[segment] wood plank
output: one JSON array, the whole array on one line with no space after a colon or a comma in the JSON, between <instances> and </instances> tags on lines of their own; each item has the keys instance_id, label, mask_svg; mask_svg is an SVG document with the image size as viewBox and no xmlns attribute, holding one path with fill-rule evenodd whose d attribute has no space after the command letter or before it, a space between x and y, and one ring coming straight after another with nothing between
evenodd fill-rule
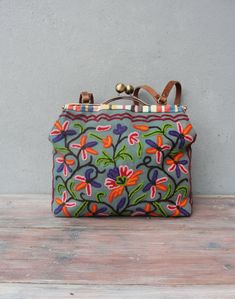
<instances>
[{"instance_id":1,"label":"wood plank","mask_svg":"<svg viewBox=\"0 0 235 299\"><path fill-rule=\"evenodd\" d=\"M20 291L23 282L29 285L29 290L40 287L33 284L56 284L55 293L59 284L73 284L84 285L90 292L90 287L95 286L105 292L101 285L111 285L116 291L120 285L131 287L144 286L149 287L150 293L153 287L171 287L181 286L189 289L194 286L201 285L207 286L218 285L235 286L235 231L234 227L235 219L235 199L230 197L218 198L194 198L194 215L189 218L168 219L152 218L86 218L74 219L56 218L51 215L49 208L49 195L7 197L2 195L0 198L6 208L0 210L0 280L2 289L12 286Z\"/></svg>"},{"instance_id":2,"label":"wood plank","mask_svg":"<svg viewBox=\"0 0 235 299\"><path fill-rule=\"evenodd\" d=\"M235 197L226 196L224 197L213 197L207 198L201 197L194 197L193 215L189 218L172 219L156 218L150 218L152 219L138 217L134 218L130 217L124 217L120 220L115 217L101 218L84 218L74 219L53 217L50 211L50 195L0 195L0 202L4 203L4 209L0 209L0 228L2 227L43 228L79 227L81 229L103 229L132 230L137 226L144 230L155 230L164 223L164 227L167 229L172 229L172 226L180 228L197 229L202 229L213 230L228 229L235 230Z\"/></svg>"},{"instance_id":3,"label":"wood plank","mask_svg":"<svg viewBox=\"0 0 235 299\"><path fill-rule=\"evenodd\" d=\"M2 228L0 232L1 250L0 281L9 282L52 282L88 284L134 284L157 285L173 285L182 284L186 285L205 284L235 284L235 250L234 246L235 230L223 230L210 231L205 230L178 229L173 226L170 230L161 225L154 231L145 231L141 229L129 230L108 230L104 229L94 230L82 230L78 228L53 228L47 229L37 228L31 229L13 228Z\"/></svg>"},{"instance_id":4,"label":"wood plank","mask_svg":"<svg viewBox=\"0 0 235 299\"><path fill-rule=\"evenodd\" d=\"M47 284L13 284L5 283L0 285L0 298L9 299L43 299L69 299L73 298L94 299L126 299L130 298L141 299L173 298L178 299L186 298L195 299L231 299L235 298L235 286L223 285L219 286L215 285L209 286L195 286L171 287L138 286L138 285L129 286L125 285L112 286L82 285L69 285Z\"/></svg>"}]
</instances>

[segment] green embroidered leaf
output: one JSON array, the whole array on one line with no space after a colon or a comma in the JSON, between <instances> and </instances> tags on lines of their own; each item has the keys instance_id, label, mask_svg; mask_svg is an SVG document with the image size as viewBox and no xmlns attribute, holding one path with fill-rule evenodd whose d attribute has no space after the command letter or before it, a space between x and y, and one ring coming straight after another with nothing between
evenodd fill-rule
<instances>
[{"instance_id":1,"label":"green embroidered leaf","mask_svg":"<svg viewBox=\"0 0 235 299\"><path fill-rule=\"evenodd\" d=\"M102 202L102 196L103 198L106 194L103 192L101 192L97 194L96 197L98 202Z\"/></svg>"},{"instance_id":2,"label":"green embroidered leaf","mask_svg":"<svg viewBox=\"0 0 235 299\"><path fill-rule=\"evenodd\" d=\"M54 149L58 152L62 153L63 154L69 153L69 149L65 147L54 147Z\"/></svg>"},{"instance_id":3,"label":"green embroidered leaf","mask_svg":"<svg viewBox=\"0 0 235 299\"><path fill-rule=\"evenodd\" d=\"M168 216L161 204L158 202L153 202L152 204L156 207L161 214L162 216L167 217L168 217Z\"/></svg>"},{"instance_id":4,"label":"green embroidered leaf","mask_svg":"<svg viewBox=\"0 0 235 299\"><path fill-rule=\"evenodd\" d=\"M141 141L140 140L137 146L137 156L140 158L142 155L143 149L143 145Z\"/></svg>"},{"instance_id":5,"label":"green embroidered leaf","mask_svg":"<svg viewBox=\"0 0 235 299\"><path fill-rule=\"evenodd\" d=\"M170 195L172 190L172 186L170 182L168 185L168 188L166 193L163 197L163 200L167 199Z\"/></svg>"},{"instance_id":6,"label":"green embroidered leaf","mask_svg":"<svg viewBox=\"0 0 235 299\"><path fill-rule=\"evenodd\" d=\"M74 123L73 126L75 128L80 128L80 129L81 134L84 130L84 127L79 123Z\"/></svg>"},{"instance_id":7,"label":"green embroidered leaf","mask_svg":"<svg viewBox=\"0 0 235 299\"><path fill-rule=\"evenodd\" d=\"M118 156L126 151L126 147L124 144L121 149L116 153L115 158L115 160Z\"/></svg>"},{"instance_id":8,"label":"green embroidered leaf","mask_svg":"<svg viewBox=\"0 0 235 299\"><path fill-rule=\"evenodd\" d=\"M104 166L107 166L114 163L113 159L104 151L102 151L103 155L104 156L99 157L96 161L97 166L98 165L101 165L103 162Z\"/></svg>"},{"instance_id":9,"label":"green embroidered leaf","mask_svg":"<svg viewBox=\"0 0 235 299\"><path fill-rule=\"evenodd\" d=\"M57 185L56 188L57 192L61 195L62 195L62 190L66 188L65 187L63 183L61 183Z\"/></svg>"},{"instance_id":10,"label":"green embroidered leaf","mask_svg":"<svg viewBox=\"0 0 235 299\"><path fill-rule=\"evenodd\" d=\"M155 130L153 131L148 133L142 134L143 137L147 137L152 136L158 134L162 134L162 131L160 130Z\"/></svg>"},{"instance_id":11,"label":"green embroidered leaf","mask_svg":"<svg viewBox=\"0 0 235 299\"><path fill-rule=\"evenodd\" d=\"M137 204L143 200L147 195L146 193L143 194L133 200L133 204Z\"/></svg>"},{"instance_id":12,"label":"green embroidered leaf","mask_svg":"<svg viewBox=\"0 0 235 299\"><path fill-rule=\"evenodd\" d=\"M125 160L128 159L132 161L133 161L133 158L131 154L126 151L126 145L123 145L121 149L117 152L114 158L115 162L116 161L119 159Z\"/></svg>"},{"instance_id":13,"label":"green embroidered leaf","mask_svg":"<svg viewBox=\"0 0 235 299\"><path fill-rule=\"evenodd\" d=\"M176 192L182 192L184 198L185 197L186 197L188 193L188 187L186 186L179 186L176 188Z\"/></svg>"},{"instance_id":14,"label":"green embroidered leaf","mask_svg":"<svg viewBox=\"0 0 235 299\"><path fill-rule=\"evenodd\" d=\"M102 156L103 157L101 157L96 160L96 164L99 165L104 164L102 165L107 166L114 163L109 159L106 158Z\"/></svg>"},{"instance_id":15,"label":"green embroidered leaf","mask_svg":"<svg viewBox=\"0 0 235 299\"><path fill-rule=\"evenodd\" d=\"M129 194L129 198L134 197L132 196L136 193L143 187L143 183L140 183L140 184L135 187L135 188L131 190Z\"/></svg>"},{"instance_id":16,"label":"green embroidered leaf","mask_svg":"<svg viewBox=\"0 0 235 299\"><path fill-rule=\"evenodd\" d=\"M108 155L109 154L104 151L102 151L102 152L106 158L109 158L107 159L112 160L112 158Z\"/></svg>"},{"instance_id":17,"label":"green embroidered leaf","mask_svg":"<svg viewBox=\"0 0 235 299\"><path fill-rule=\"evenodd\" d=\"M76 199L76 195L74 189L75 182L73 181L72 180L69 184L69 189L70 193L74 196L72 197Z\"/></svg>"},{"instance_id":18,"label":"green embroidered leaf","mask_svg":"<svg viewBox=\"0 0 235 299\"><path fill-rule=\"evenodd\" d=\"M173 128L173 125L169 124L164 124L166 125L163 125L162 129L162 133L165 134L166 134L166 132L169 128Z\"/></svg>"},{"instance_id":19,"label":"green embroidered leaf","mask_svg":"<svg viewBox=\"0 0 235 299\"><path fill-rule=\"evenodd\" d=\"M130 159L132 162L133 160L133 158L131 154L127 153L123 153L119 155L116 159L116 161L119 157L120 158L123 160Z\"/></svg>"},{"instance_id":20,"label":"green embroidered leaf","mask_svg":"<svg viewBox=\"0 0 235 299\"><path fill-rule=\"evenodd\" d=\"M94 138L100 141L103 139L99 136L93 133L89 133L89 136Z\"/></svg>"},{"instance_id":21,"label":"green embroidered leaf","mask_svg":"<svg viewBox=\"0 0 235 299\"><path fill-rule=\"evenodd\" d=\"M87 207L88 203L88 201L86 201L82 203L81 204L75 212L74 215L76 217L78 217L81 212Z\"/></svg>"}]
</instances>

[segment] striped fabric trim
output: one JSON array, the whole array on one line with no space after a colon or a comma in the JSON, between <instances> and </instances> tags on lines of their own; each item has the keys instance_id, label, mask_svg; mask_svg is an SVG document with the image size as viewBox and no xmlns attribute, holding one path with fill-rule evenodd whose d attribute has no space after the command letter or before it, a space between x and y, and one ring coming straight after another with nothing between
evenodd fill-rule
<instances>
[{"instance_id":1,"label":"striped fabric trim","mask_svg":"<svg viewBox=\"0 0 235 299\"><path fill-rule=\"evenodd\" d=\"M65 110L70 110L82 112L95 112L105 110L127 110L135 112L142 112L146 113L151 112L161 113L168 112L172 113L181 112L185 112L186 110L186 106L168 105L150 105L146 106L130 105L126 105L102 104L98 105L86 104L75 104L71 103L73 104L67 104L62 108Z\"/></svg>"}]
</instances>

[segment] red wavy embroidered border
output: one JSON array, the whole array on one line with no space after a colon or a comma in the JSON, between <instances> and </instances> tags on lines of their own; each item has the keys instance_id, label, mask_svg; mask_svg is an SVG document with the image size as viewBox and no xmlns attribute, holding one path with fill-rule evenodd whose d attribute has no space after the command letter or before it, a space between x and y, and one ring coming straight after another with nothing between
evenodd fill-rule
<instances>
[{"instance_id":1,"label":"red wavy embroidered border","mask_svg":"<svg viewBox=\"0 0 235 299\"><path fill-rule=\"evenodd\" d=\"M69 112L65 112L60 115L60 117L66 117L72 120L82 120L83 122L94 121L98 122L103 119L109 121L117 119L118 120L129 119L133 122L140 122L138 121L148 122L148 123L152 121L159 120L164 121L169 120L175 122L182 120L188 121L189 119L187 115L183 114L178 114L174 116L170 114L154 115L154 114L143 116L145 115L137 115L137 116L127 113L111 114L113 115L103 113L96 115L92 114L86 115L82 113L80 114L74 114Z\"/></svg>"}]
</instances>

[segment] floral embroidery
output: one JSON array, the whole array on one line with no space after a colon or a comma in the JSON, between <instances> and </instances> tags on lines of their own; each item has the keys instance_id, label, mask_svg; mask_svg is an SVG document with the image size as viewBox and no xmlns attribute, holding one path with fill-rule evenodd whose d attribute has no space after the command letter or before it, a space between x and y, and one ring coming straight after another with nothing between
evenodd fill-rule
<instances>
[{"instance_id":1,"label":"floral embroidery","mask_svg":"<svg viewBox=\"0 0 235 299\"><path fill-rule=\"evenodd\" d=\"M179 194L177 197L176 203L175 205L169 204L168 203L167 207L170 211L174 211L173 212L172 216L180 216L178 215L183 214L185 216L189 216L189 214L184 208L187 204L188 203L188 199L186 198L185 197L182 201L182 194Z\"/></svg>"},{"instance_id":2,"label":"floral embroidery","mask_svg":"<svg viewBox=\"0 0 235 299\"><path fill-rule=\"evenodd\" d=\"M149 130L149 126L145 125L133 125L134 128L141 131L148 131Z\"/></svg>"},{"instance_id":3,"label":"floral embroidery","mask_svg":"<svg viewBox=\"0 0 235 299\"><path fill-rule=\"evenodd\" d=\"M137 132L133 132L129 134L128 137L128 143L131 145L135 145L133 144L139 143L139 133Z\"/></svg>"},{"instance_id":4,"label":"floral embroidery","mask_svg":"<svg viewBox=\"0 0 235 299\"><path fill-rule=\"evenodd\" d=\"M107 207L104 206L104 207L98 209L98 208L97 204L93 203L91 206L90 211L87 213L83 215L86 216L108 216L108 214L104 212L108 211L107 210Z\"/></svg>"},{"instance_id":5,"label":"floral embroidery","mask_svg":"<svg viewBox=\"0 0 235 299\"><path fill-rule=\"evenodd\" d=\"M98 125L96 128L96 131L99 131L97 132L102 131L100 132L105 131L106 131L110 130L112 126L110 125L102 126Z\"/></svg>"},{"instance_id":6,"label":"floral embroidery","mask_svg":"<svg viewBox=\"0 0 235 299\"><path fill-rule=\"evenodd\" d=\"M75 190L78 191L82 189L85 189L88 196L91 196L92 194L92 187L96 188L100 188L102 186L101 183L98 182L91 178L91 174L92 174L94 170L91 168L90 168L86 170L85 175L85 176L78 175L74 177L75 180L79 180L81 182L75 186Z\"/></svg>"},{"instance_id":7,"label":"floral embroidery","mask_svg":"<svg viewBox=\"0 0 235 299\"><path fill-rule=\"evenodd\" d=\"M191 142L193 142L193 137L188 134L191 130L192 129L192 125L190 124L188 124L184 130L180 122L177 122L177 127L178 131L172 130L169 131L169 134L172 136L178 137L180 140L179 148L182 148L184 146L185 142L185 140Z\"/></svg>"},{"instance_id":8,"label":"floral embroidery","mask_svg":"<svg viewBox=\"0 0 235 299\"><path fill-rule=\"evenodd\" d=\"M190 170L189 166L191 157L190 150L191 143L195 140L195 133L186 116L178 114L174 116L166 113L162 116L149 114L150 122L146 115L133 117L130 112L123 114L119 113L114 115L114 119L119 121L115 125L107 124L111 116L104 113L91 114L86 116L76 111L70 111L68 115L64 111L62 115L64 122L57 121L50 134L50 139L54 145L54 199L52 203L54 214L58 216L106 216L110 215L143 216L187 216L191 215L190 184Z\"/></svg>"},{"instance_id":9,"label":"floral embroidery","mask_svg":"<svg viewBox=\"0 0 235 299\"><path fill-rule=\"evenodd\" d=\"M151 154L155 154L156 156L156 161L159 165L161 163L163 155L163 152L170 149L171 148L170 145L163 145L163 140L161 135L157 135L156 140L157 141L156 143L149 139L145 140L146 143L151 146L151 148L147 148L146 151L146 153Z\"/></svg>"},{"instance_id":10,"label":"floral embroidery","mask_svg":"<svg viewBox=\"0 0 235 299\"><path fill-rule=\"evenodd\" d=\"M111 135L106 136L103 140L102 140L104 148L108 148L111 147L112 143L113 140Z\"/></svg>"},{"instance_id":11,"label":"floral embroidery","mask_svg":"<svg viewBox=\"0 0 235 299\"><path fill-rule=\"evenodd\" d=\"M87 160L88 154L87 156L88 152L90 154L97 155L98 153L97 151L92 148L98 144L96 141L87 142L87 137L88 136L84 135L81 138L80 143L78 144L72 144L71 147L76 149L80 149L81 151L82 158L83 160Z\"/></svg>"},{"instance_id":12,"label":"floral embroidery","mask_svg":"<svg viewBox=\"0 0 235 299\"><path fill-rule=\"evenodd\" d=\"M72 168L70 166L75 164L75 161L72 159L64 158L64 156L60 156L62 157L57 157L56 160L57 163L62 164L57 168L57 172L59 173L63 171L64 176L67 176L69 171L70 173L72 172Z\"/></svg>"},{"instance_id":13,"label":"floral embroidery","mask_svg":"<svg viewBox=\"0 0 235 299\"><path fill-rule=\"evenodd\" d=\"M127 126L119 124L118 123L116 127L113 131L113 133L116 135L120 135L127 131Z\"/></svg>"},{"instance_id":14,"label":"floral embroidery","mask_svg":"<svg viewBox=\"0 0 235 299\"><path fill-rule=\"evenodd\" d=\"M186 160L179 160L185 155L182 153L177 153L173 158L166 160L166 164L171 166L168 169L169 173L170 172L176 171L177 178L180 178L182 172L186 174L188 173L188 171L184 166L189 162Z\"/></svg>"},{"instance_id":15,"label":"floral embroidery","mask_svg":"<svg viewBox=\"0 0 235 299\"><path fill-rule=\"evenodd\" d=\"M55 136L57 136L51 140L55 143L58 142L63 139L64 139L66 135L71 136L76 135L76 132L77 131L68 129L69 127L69 123L70 122L66 121L61 125L59 121L56 121L55 124L55 129L51 131L50 135Z\"/></svg>"},{"instance_id":16,"label":"floral embroidery","mask_svg":"<svg viewBox=\"0 0 235 299\"><path fill-rule=\"evenodd\" d=\"M61 200L60 198L56 198L56 202L58 206L54 211L55 216L56 215L62 211L65 216L69 217L71 216L68 210L68 208L70 208L76 206L76 202L68 202L67 195L66 191L64 191L62 195L62 196Z\"/></svg>"},{"instance_id":17,"label":"floral embroidery","mask_svg":"<svg viewBox=\"0 0 235 299\"><path fill-rule=\"evenodd\" d=\"M166 177L164 177L158 178L158 172L159 171L155 170L151 179L149 183L143 188L143 192L146 192L150 190L150 197L151 199L155 198L157 190L164 191L168 190L167 189L167 186L163 184L163 183L167 182L168 178Z\"/></svg>"},{"instance_id":18,"label":"floral embroidery","mask_svg":"<svg viewBox=\"0 0 235 299\"><path fill-rule=\"evenodd\" d=\"M115 168L109 170L107 175L108 177L105 181L105 186L110 190L112 190L109 195L109 200L111 203L113 199L119 196L123 193L125 186L131 186L136 185L137 182L139 178L139 175L143 172L140 170L138 170L134 172L133 170L128 168L128 166L124 165L122 165L118 167L120 168L115 167Z\"/></svg>"},{"instance_id":19,"label":"floral embroidery","mask_svg":"<svg viewBox=\"0 0 235 299\"><path fill-rule=\"evenodd\" d=\"M152 208L150 203L146 203L145 207L143 208L145 209L141 208L137 208L135 212L131 214L133 215L131 216L157 216L156 213L152 211Z\"/></svg>"}]
</instances>

